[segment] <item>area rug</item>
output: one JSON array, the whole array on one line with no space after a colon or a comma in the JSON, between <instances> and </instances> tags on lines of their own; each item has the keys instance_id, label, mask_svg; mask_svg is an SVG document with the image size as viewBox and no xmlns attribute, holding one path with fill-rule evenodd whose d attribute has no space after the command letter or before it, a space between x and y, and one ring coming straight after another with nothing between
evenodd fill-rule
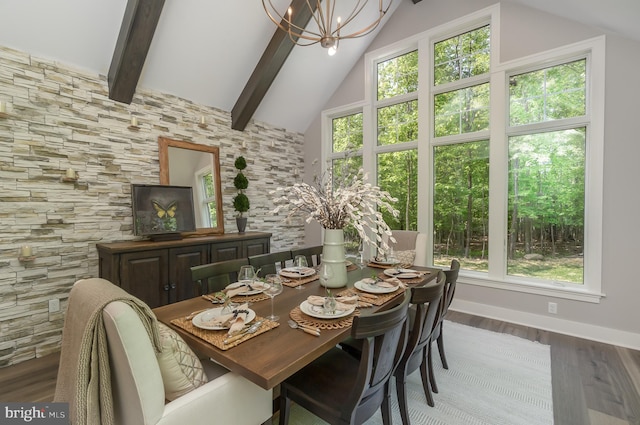
<instances>
[{"instance_id":1,"label":"area rug","mask_svg":"<svg viewBox=\"0 0 640 425\"><path fill-rule=\"evenodd\" d=\"M434 343L434 366L439 393L434 395L435 407L429 407L426 403L418 371L409 376L407 383L411 425L546 425L553 424L552 394L549 346L510 335L502 334L445 321L445 343L449 370L443 369ZM327 424L297 405L292 406L289 425L322 425ZM393 424L401 424L394 385L392 400ZM367 425L379 425L383 422L379 412L366 422Z\"/></svg>"}]
</instances>

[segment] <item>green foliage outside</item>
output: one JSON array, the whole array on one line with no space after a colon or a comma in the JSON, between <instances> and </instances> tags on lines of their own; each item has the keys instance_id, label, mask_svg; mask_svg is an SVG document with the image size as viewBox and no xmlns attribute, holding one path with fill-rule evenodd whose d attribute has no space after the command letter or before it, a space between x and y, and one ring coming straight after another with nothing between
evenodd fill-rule
<instances>
[{"instance_id":1,"label":"green foliage outside","mask_svg":"<svg viewBox=\"0 0 640 425\"><path fill-rule=\"evenodd\" d=\"M571 128L566 130L538 132L509 137L508 142L508 183L507 274L578 283L583 283L583 267L586 128ZM434 264L447 267L453 257L459 259L464 269L488 272L489 214L489 140L473 140L433 146L433 220ZM398 199L399 218L384 216L390 228L415 230L417 226L417 150L402 148L402 144L418 139L418 101L411 100L380 107L377 112L377 146L399 148L391 152L378 152L377 157L377 184ZM586 112L586 63L581 60L510 77L509 93L509 124L514 126L580 116ZM436 137L460 135L489 129L489 83L479 84L435 95L433 131ZM489 73L490 27L486 26L434 44L434 83L439 85ZM345 158L333 159L334 178L339 179L362 166L362 113L333 120L333 152L345 152ZM378 64L378 99L386 99L417 91L417 52L411 52ZM350 238L348 228L344 235L352 251L357 250L358 240Z\"/></svg>"}]
</instances>

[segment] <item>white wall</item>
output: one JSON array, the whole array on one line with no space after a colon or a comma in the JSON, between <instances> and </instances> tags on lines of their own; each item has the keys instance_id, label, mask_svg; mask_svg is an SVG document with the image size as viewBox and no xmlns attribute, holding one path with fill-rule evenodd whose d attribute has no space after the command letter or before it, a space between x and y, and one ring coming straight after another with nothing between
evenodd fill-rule
<instances>
[{"instance_id":1,"label":"white wall","mask_svg":"<svg viewBox=\"0 0 640 425\"><path fill-rule=\"evenodd\" d=\"M640 230L635 222L640 206L640 197L634 183L640 181L640 168L636 163L640 155L640 145L637 141L637 101L640 97L640 86L637 82L637 71L640 67L640 43L608 34L606 57L606 81L603 233L604 231L602 291L607 295L599 304L547 297L465 284L462 277L456 296L457 308L474 313L584 337L640 348L640 316L638 305L640 297L640 280L634 267L640 238ZM502 62L605 34L600 30L504 1L501 5L501 32ZM422 32L493 4L490 0L424 0L415 5L405 0L372 44L369 50L374 50L415 34ZM362 58L329 101L325 109L364 100L364 58ZM305 156L320 156L320 127L318 119L305 134ZM547 315L547 304L551 299L558 304L558 315ZM307 232L307 239L317 240L318 236Z\"/></svg>"}]
</instances>

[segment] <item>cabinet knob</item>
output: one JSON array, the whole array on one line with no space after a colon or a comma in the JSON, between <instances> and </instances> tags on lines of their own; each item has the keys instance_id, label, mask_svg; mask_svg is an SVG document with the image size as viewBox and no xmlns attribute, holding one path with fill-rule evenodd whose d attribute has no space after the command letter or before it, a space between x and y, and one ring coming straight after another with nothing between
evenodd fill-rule
<instances>
[{"instance_id":1,"label":"cabinet knob","mask_svg":"<svg viewBox=\"0 0 640 425\"><path fill-rule=\"evenodd\" d=\"M171 289L176 289L176 285L177 284L173 283L170 285Z\"/></svg>"},{"instance_id":2,"label":"cabinet knob","mask_svg":"<svg viewBox=\"0 0 640 425\"><path fill-rule=\"evenodd\" d=\"M168 284L167 284L166 285L165 284L163 288L165 291L169 291L170 288Z\"/></svg>"}]
</instances>

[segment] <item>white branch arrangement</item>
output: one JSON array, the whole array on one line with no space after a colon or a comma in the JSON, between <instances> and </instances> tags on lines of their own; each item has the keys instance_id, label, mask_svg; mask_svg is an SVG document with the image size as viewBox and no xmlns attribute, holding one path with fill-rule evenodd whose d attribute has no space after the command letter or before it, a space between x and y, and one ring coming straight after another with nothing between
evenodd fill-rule
<instances>
[{"instance_id":1,"label":"white branch arrangement","mask_svg":"<svg viewBox=\"0 0 640 425\"><path fill-rule=\"evenodd\" d=\"M396 241L391 235L391 230L383 218L381 210L385 210L396 217L400 214L393 204L398 201L387 192L382 190L378 187L365 182L367 176L361 168L356 174L346 178L334 187L332 170L328 169L323 178L314 177L315 185L310 185L306 183L298 183L286 188L280 187L269 193L277 195L274 202L277 206L271 213L288 212L287 219L297 215L308 215L306 222L317 221L326 229L342 229L351 224L356 230L364 243L376 245L378 253L383 254L390 248L381 235L387 234L391 243Z\"/></svg>"}]
</instances>

